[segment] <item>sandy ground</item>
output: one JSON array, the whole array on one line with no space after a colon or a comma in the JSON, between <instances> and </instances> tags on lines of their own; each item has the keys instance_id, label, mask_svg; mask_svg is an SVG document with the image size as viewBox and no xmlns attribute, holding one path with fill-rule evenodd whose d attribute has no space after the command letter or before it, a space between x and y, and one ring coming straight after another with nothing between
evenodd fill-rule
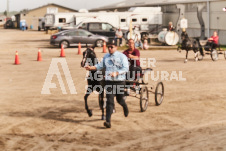
<instances>
[{"instance_id":1,"label":"sandy ground","mask_svg":"<svg viewBox=\"0 0 226 151\"><path fill-rule=\"evenodd\" d=\"M117 112L112 115L112 129L105 129L101 120L101 112L98 107L98 95L93 93L89 98L89 105L93 110L93 116L89 118L85 110L83 98L85 91L85 87L86 83L85 79L86 71L80 67L81 55L77 55L77 48L70 48L65 50L66 56L65 58L70 71L77 94L70 94L66 79L63 73L62 66L58 64L67 93L63 95L56 75L52 78L52 83L56 83L57 88L50 89L51 94L41 94L42 88L44 84L51 62L53 58L59 58L60 53L60 49L49 45L49 41L50 35L47 35L43 32L33 31L5 30L1 28L0 33L0 102L0 150L5 150L9 151L14 150L18 151L22 150L37 151L43 150L50 151L54 150L63 151L77 151L90 150L95 151L102 150L106 151L111 150L141 150L180 151L189 150L193 151L222 150L226 150L226 61L221 54L219 61L213 62L208 54L201 62L194 62L194 52L189 53L189 59L188 63L184 64L185 52L179 53L175 50L147 51L141 51L141 57L146 58L155 58L157 61L154 68L155 76L157 76L157 71L167 71L171 74L182 72L182 78L187 81L167 80L163 80L165 88L165 95L163 103L159 106L155 106L154 99L154 94L150 93L149 105L146 112L140 112L139 99L132 97L126 99L130 112L126 119L123 115L123 111L120 105L116 103L116 108ZM21 64L14 66L15 52L18 51ZM36 61L37 57L38 48L41 48L43 61L39 62ZM103 57L102 49L96 49L97 57ZM157 83L149 79L150 86Z\"/></svg>"}]
</instances>

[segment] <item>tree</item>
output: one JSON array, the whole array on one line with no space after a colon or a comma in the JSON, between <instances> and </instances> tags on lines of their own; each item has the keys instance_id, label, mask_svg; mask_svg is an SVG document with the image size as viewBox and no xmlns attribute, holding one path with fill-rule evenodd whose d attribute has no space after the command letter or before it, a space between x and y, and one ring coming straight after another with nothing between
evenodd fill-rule
<instances>
[{"instance_id":1,"label":"tree","mask_svg":"<svg viewBox=\"0 0 226 151\"><path fill-rule=\"evenodd\" d=\"M7 16L7 10L5 10L3 14L6 16Z\"/></svg>"},{"instance_id":2,"label":"tree","mask_svg":"<svg viewBox=\"0 0 226 151\"><path fill-rule=\"evenodd\" d=\"M24 9L20 11L20 13L27 14L29 10L30 9Z\"/></svg>"}]
</instances>

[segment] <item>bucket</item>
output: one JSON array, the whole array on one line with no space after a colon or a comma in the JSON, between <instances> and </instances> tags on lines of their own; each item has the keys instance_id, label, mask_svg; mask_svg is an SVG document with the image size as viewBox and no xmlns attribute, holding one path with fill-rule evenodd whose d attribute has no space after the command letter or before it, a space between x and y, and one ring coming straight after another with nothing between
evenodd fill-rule
<instances>
[{"instance_id":1,"label":"bucket","mask_svg":"<svg viewBox=\"0 0 226 151\"><path fill-rule=\"evenodd\" d=\"M177 33L173 31L164 31L166 30L162 31L158 34L158 40L163 43L166 43L168 45L176 45L179 41L179 37Z\"/></svg>"},{"instance_id":2,"label":"bucket","mask_svg":"<svg viewBox=\"0 0 226 151\"><path fill-rule=\"evenodd\" d=\"M165 36L167 33L167 31L161 31L158 35L158 40L163 43L165 43Z\"/></svg>"},{"instance_id":3,"label":"bucket","mask_svg":"<svg viewBox=\"0 0 226 151\"><path fill-rule=\"evenodd\" d=\"M30 25L30 29L33 29L33 25Z\"/></svg>"}]
</instances>

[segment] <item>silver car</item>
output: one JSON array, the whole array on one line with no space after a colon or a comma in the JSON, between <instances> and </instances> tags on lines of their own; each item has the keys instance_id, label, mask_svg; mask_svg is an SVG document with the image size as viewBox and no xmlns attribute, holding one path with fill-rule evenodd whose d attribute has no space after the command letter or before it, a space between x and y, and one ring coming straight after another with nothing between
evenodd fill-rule
<instances>
[{"instance_id":1,"label":"silver car","mask_svg":"<svg viewBox=\"0 0 226 151\"><path fill-rule=\"evenodd\" d=\"M102 47L103 45L103 41L108 42L108 37L99 35L95 35L92 33L91 33L88 31L80 29L71 29L73 30L68 30L62 31L51 36L50 43L52 45L59 46L60 48L62 44L64 47L65 48L72 46L78 46L78 45L80 42L82 46L90 45L94 45L98 47Z\"/></svg>"}]
</instances>

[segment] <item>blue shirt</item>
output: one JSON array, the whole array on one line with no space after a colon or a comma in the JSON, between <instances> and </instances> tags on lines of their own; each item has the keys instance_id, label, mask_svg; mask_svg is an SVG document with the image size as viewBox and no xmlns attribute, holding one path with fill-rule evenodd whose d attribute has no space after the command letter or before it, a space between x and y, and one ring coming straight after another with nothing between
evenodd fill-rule
<instances>
[{"instance_id":1,"label":"blue shirt","mask_svg":"<svg viewBox=\"0 0 226 151\"><path fill-rule=\"evenodd\" d=\"M126 74L129 70L129 66L127 57L122 53L117 51L116 51L112 54L108 53L104 56L103 60L98 64L94 66L98 69L96 70L102 70L100 69L106 68L105 75L105 80L108 81L122 81L126 80ZM118 72L119 74L119 75L115 77L111 77L109 74L113 72Z\"/></svg>"}]
</instances>

